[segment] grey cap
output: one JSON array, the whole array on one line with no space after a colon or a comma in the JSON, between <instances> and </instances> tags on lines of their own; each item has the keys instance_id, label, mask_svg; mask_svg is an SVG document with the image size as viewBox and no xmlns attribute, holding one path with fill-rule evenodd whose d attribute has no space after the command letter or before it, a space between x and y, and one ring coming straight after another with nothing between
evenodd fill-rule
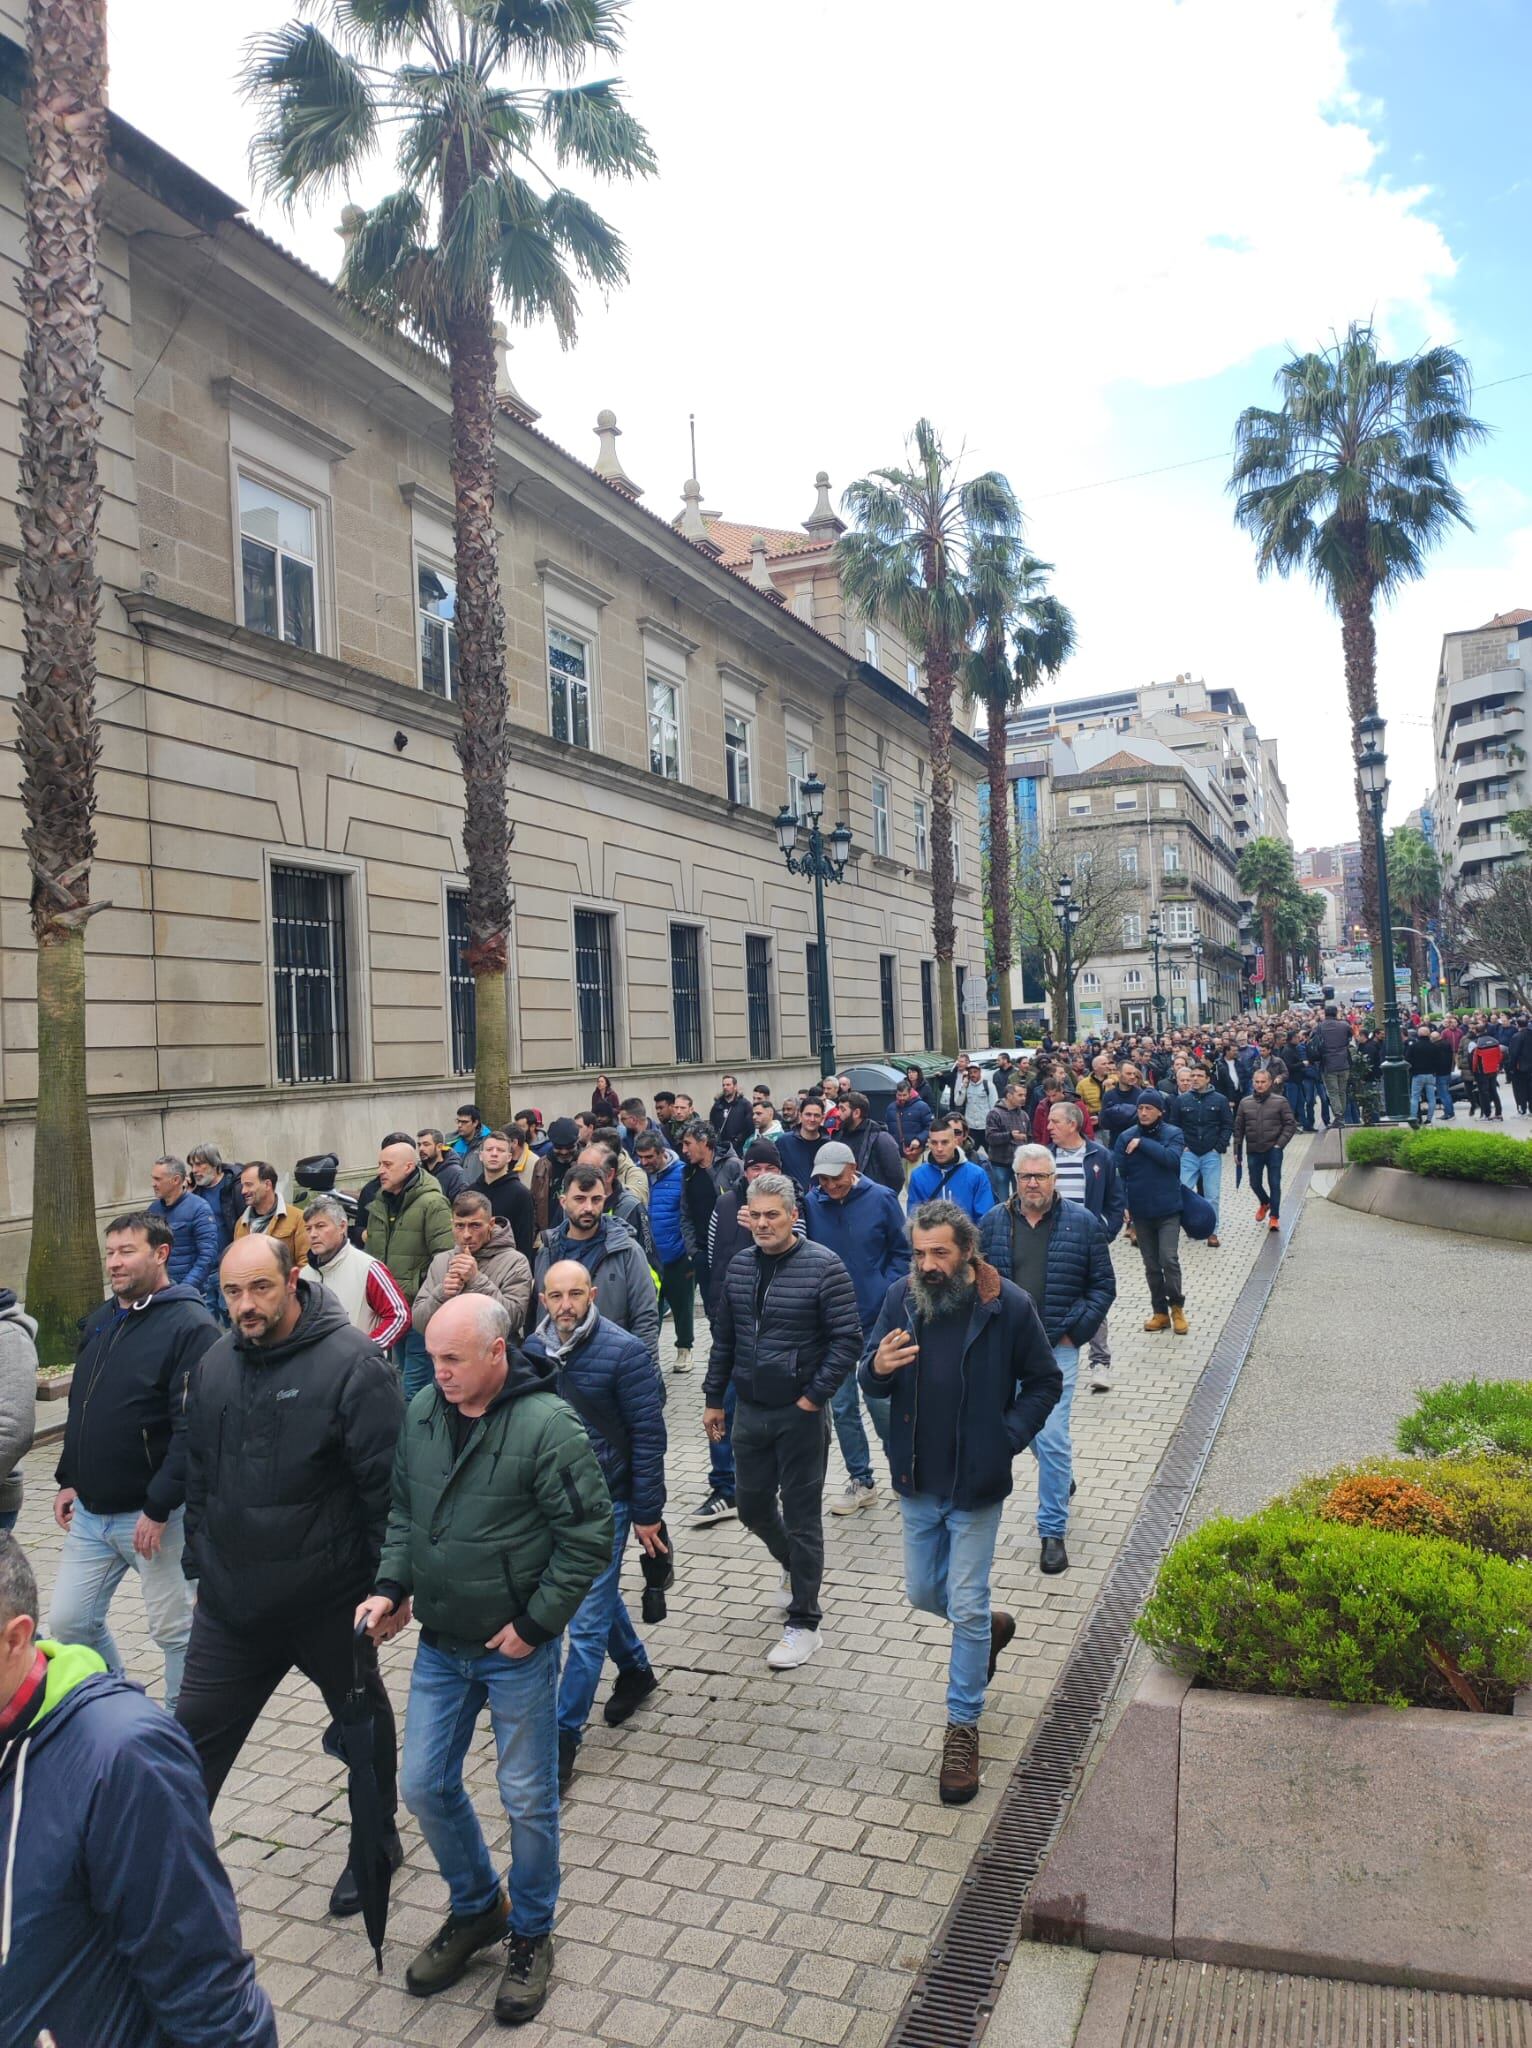
<instances>
[{"instance_id":1,"label":"grey cap","mask_svg":"<svg viewBox=\"0 0 1532 2048\"><path fill-rule=\"evenodd\" d=\"M856 1163L855 1156L850 1147L838 1141L833 1141L821 1146L816 1154L810 1178L833 1177L848 1167L854 1167Z\"/></svg>"}]
</instances>

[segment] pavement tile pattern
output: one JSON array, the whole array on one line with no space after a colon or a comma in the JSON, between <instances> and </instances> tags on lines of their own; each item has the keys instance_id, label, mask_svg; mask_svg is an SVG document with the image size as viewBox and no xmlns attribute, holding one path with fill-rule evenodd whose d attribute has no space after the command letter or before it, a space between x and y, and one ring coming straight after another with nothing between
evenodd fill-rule
<instances>
[{"instance_id":1,"label":"pavement tile pattern","mask_svg":"<svg viewBox=\"0 0 1532 2048\"><path fill-rule=\"evenodd\" d=\"M880 2048L1061 1665L1097 1592L1266 1232L1226 1165L1221 1248L1182 1246L1190 1336L1143 1333L1148 1304L1138 1253L1119 1240L1111 1392L1076 1394L1073 1425L1078 1492L1068 1538L1072 1570L1049 1580L1037 1572L1034 1461L1022 1457L997 1548L992 1596L1017 1617L1017 1635L991 1686L982 1727L983 1789L968 1808L942 1807L935 1780L943 1727L948 1630L905 1606L898 1507L885 1483L871 1508L827 1520L824 1646L806 1668L778 1676L763 1664L781 1624L769 1601L777 1575L763 1549L736 1523L692 1532L685 1518L706 1492L700 1371L669 1378L669 1520L678 1535L677 1577L666 1622L644 1632L663 1686L621 1731L606 1729L597 1704L562 1817L563 1877L553 1991L540 2018L517 2032L526 2048L772 2048L785 2042ZM491 1951L452 1990L425 2003L402 1991L404 1965L446 1912L444 1888L412 1820L401 1814L408 1861L395 1880L383 1979L359 1924L326 1918L327 1894L346 1852L343 1773L319 1748L327 1716L320 1698L296 1675L280 1688L229 1779L215 1816L218 1839L286 2048L447 2048L505 2037L490 2015L498 1958ZM61 1538L51 1519L53 1449L32 1453L19 1535L49 1587ZM158 1690L159 1666L135 1587L123 1585L111 1621L130 1673ZM470 1752L468 1783L493 1853L507 1849L486 1721ZM402 1723L414 1631L384 1650L384 1668ZM845 1477L832 1443L827 1504ZM636 1616L640 1577L632 1558L625 1579ZM1309 1141L1290 1148L1289 1178Z\"/></svg>"}]
</instances>

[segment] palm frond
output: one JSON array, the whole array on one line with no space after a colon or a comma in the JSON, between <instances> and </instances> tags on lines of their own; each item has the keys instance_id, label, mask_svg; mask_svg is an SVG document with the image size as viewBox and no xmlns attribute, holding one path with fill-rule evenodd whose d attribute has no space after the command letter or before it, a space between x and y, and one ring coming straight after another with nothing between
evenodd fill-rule
<instances>
[{"instance_id":1,"label":"palm frond","mask_svg":"<svg viewBox=\"0 0 1532 2048\"><path fill-rule=\"evenodd\" d=\"M312 23L296 22L249 40L242 77L245 95L256 104L263 122L250 146L251 175L259 190L291 207L302 193L322 196L351 177L370 152L376 140L378 111L371 85L357 61L339 49Z\"/></svg>"},{"instance_id":2,"label":"palm frond","mask_svg":"<svg viewBox=\"0 0 1532 2048\"><path fill-rule=\"evenodd\" d=\"M427 36L441 15L441 0L330 0L325 11L340 36L371 60L392 56L403 56L416 41Z\"/></svg>"},{"instance_id":3,"label":"palm frond","mask_svg":"<svg viewBox=\"0 0 1532 2048\"><path fill-rule=\"evenodd\" d=\"M541 116L542 129L551 138L558 164L577 163L595 174L607 177L650 176L658 167L644 127L628 112L615 81L603 80L551 90L545 95Z\"/></svg>"},{"instance_id":4,"label":"palm frond","mask_svg":"<svg viewBox=\"0 0 1532 2048\"><path fill-rule=\"evenodd\" d=\"M621 49L623 7L614 0L452 0L466 19L485 31L488 56L496 65L516 61L529 70L573 77L591 55L615 56Z\"/></svg>"},{"instance_id":5,"label":"palm frond","mask_svg":"<svg viewBox=\"0 0 1532 2048\"><path fill-rule=\"evenodd\" d=\"M544 225L553 244L574 266L580 276L603 289L610 289L627 280L627 250L620 236L588 202L571 191L560 188L552 192L543 203Z\"/></svg>"}]
</instances>

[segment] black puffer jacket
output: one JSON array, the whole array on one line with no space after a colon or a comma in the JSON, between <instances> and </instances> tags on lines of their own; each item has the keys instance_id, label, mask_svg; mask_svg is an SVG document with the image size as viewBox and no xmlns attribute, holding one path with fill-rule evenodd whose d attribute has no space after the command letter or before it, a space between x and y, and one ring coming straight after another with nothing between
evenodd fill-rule
<instances>
[{"instance_id":1,"label":"black puffer jacket","mask_svg":"<svg viewBox=\"0 0 1532 2048\"><path fill-rule=\"evenodd\" d=\"M717 1301L704 1394L708 1406L720 1407L731 1378L738 1398L762 1407L783 1408L804 1397L822 1409L858 1362L862 1351L862 1322L850 1275L836 1253L812 1242L795 1240L793 1250L765 1263L768 1269L762 1306L757 1310L757 1284L763 1260L757 1245L735 1257Z\"/></svg>"},{"instance_id":2,"label":"black puffer jacket","mask_svg":"<svg viewBox=\"0 0 1532 2048\"><path fill-rule=\"evenodd\" d=\"M404 1409L399 1377L375 1346L352 1325L345 1306L329 1289L302 1288L300 1319L288 1340L270 1347L248 1346L232 1331L207 1350L191 1383L185 1434L187 1518L184 1569L211 1614L233 1626L250 1627L362 1599L372 1589L388 1511L391 1467Z\"/></svg>"}]
</instances>

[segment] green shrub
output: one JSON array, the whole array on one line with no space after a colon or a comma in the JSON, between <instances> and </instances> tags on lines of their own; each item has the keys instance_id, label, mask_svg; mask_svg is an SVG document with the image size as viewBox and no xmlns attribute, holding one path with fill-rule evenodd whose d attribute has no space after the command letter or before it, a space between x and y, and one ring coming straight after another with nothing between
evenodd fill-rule
<instances>
[{"instance_id":1,"label":"green shrub","mask_svg":"<svg viewBox=\"0 0 1532 2048\"><path fill-rule=\"evenodd\" d=\"M1498 1452L1532 1461L1532 1380L1480 1381L1471 1379L1422 1392L1414 1411L1400 1422L1396 1438L1400 1451L1430 1458Z\"/></svg>"},{"instance_id":2,"label":"green shrub","mask_svg":"<svg viewBox=\"0 0 1532 2048\"><path fill-rule=\"evenodd\" d=\"M1162 1658L1195 1670L1208 1684L1229 1690L1355 1703L1461 1705L1433 1659L1432 1648L1453 1662L1488 1707L1505 1709L1532 1661L1532 1573L1458 1543L1324 1521L1277 1505L1243 1521L1220 1518L1172 1548L1136 1628Z\"/></svg>"},{"instance_id":3,"label":"green shrub","mask_svg":"<svg viewBox=\"0 0 1532 2048\"><path fill-rule=\"evenodd\" d=\"M1407 1535L1442 1536L1461 1541L1463 1536L1449 1507L1440 1495L1417 1483L1373 1474L1359 1474L1341 1482L1325 1497L1318 1510L1321 1519L1356 1526L1384 1529Z\"/></svg>"},{"instance_id":4,"label":"green shrub","mask_svg":"<svg viewBox=\"0 0 1532 2048\"><path fill-rule=\"evenodd\" d=\"M1355 1129L1346 1138L1346 1156L1348 1163L1364 1166L1395 1166L1401 1163L1399 1155L1411 1133L1407 1127L1402 1125Z\"/></svg>"},{"instance_id":5,"label":"green shrub","mask_svg":"<svg viewBox=\"0 0 1532 2048\"><path fill-rule=\"evenodd\" d=\"M1501 1134L1424 1129L1408 1134L1400 1150L1400 1162L1410 1171L1424 1176L1522 1186L1532 1183L1532 1145Z\"/></svg>"},{"instance_id":6,"label":"green shrub","mask_svg":"<svg viewBox=\"0 0 1532 2048\"><path fill-rule=\"evenodd\" d=\"M1410 1459L1380 1459L1338 1469L1303 1481L1284 1497L1284 1505L1303 1513L1317 1514L1338 1487L1358 1478L1395 1479L1424 1489L1447 1507L1463 1541L1471 1547L1514 1560L1532 1559L1532 1466L1514 1457L1492 1455L1472 1458Z\"/></svg>"}]
</instances>

